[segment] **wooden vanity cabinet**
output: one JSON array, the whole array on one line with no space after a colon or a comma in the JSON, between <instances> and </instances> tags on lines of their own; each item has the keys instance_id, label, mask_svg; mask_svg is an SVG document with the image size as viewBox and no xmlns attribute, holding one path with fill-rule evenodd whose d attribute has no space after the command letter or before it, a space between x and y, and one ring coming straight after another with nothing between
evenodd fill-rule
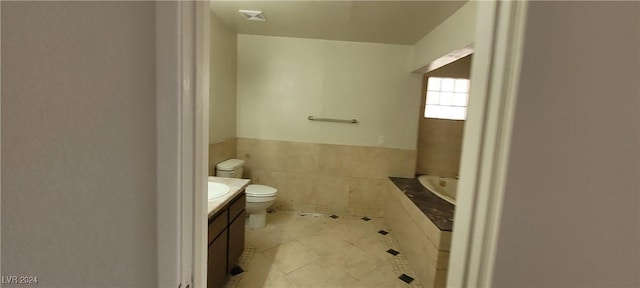
<instances>
[{"instance_id":1,"label":"wooden vanity cabinet","mask_svg":"<svg viewBox=\"0 0 640 288\"><path fill-rule=\"evenodd\" d=\"M226 261L226 257L228 242L228 233L226 229L219 235L220 236L210 243L208 248L207 273L207 288L212 288L223 287L226 277L227 273L226 268L227 263Z\"/></svg>"},{"instance_id":2,"label":"wooden vanity cabinet","mask_svg":"<svg viewBox=\"0 0 640 288\"><path fill-rule=\"evenodd\" d=\"M213 216L209 218L208 225L208 244L207 267L207 288L216 288L223 287L227 276L231 269L236 265L238 260L244 249L245 229L245 220L246 214L245 210L246 202L246 197L243 190L239 195L234 198L230 203L224 207Z\"/></svg>"},{"instance_id":3,"label":"wooden vanity cabinet","mask_svg":"<svg viewBox=\"0 0 640 288\"><path fill-rule=\"evenodd\" d=\"M229 249L228 254L228 259L227 272L230 272L232 268L236 265L244 249L245 239L245 226L246 214L245 210L246 200L244 195L234 203L237 203L230 206L229 213L230 223L228 229L229 238L228 245Z\"/></svg>"}]
</instances>

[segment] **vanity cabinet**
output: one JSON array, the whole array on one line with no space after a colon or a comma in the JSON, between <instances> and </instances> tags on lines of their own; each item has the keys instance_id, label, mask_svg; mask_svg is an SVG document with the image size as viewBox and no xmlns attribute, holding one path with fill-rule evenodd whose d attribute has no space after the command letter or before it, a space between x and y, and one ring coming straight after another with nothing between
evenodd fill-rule
<instances>
[{"instance_id":1,"label":"vanity cabinet","mask_svg":"<svg viewBox=\"0 0 640 288\"><path fill-rule=\"evenodd\" d=\"M246 197L243 193L239 199L229 207L229 214L228 239L228 249L227 272L230 272L232 268L236 265L244 249L245 239L245 226L246 214L245 210L246 202Z\"/></svg>"},{"instance_id":2,"label":"vanity cabinet","mask_svg":"<svg viewBox=\"0 0 640 288\"><path fill-rule=\"evenodd\" d=\"M210 243L208 248L207 281L207 288L223 287L227 275L226 268L227 264L226 257L228 242L227 238L228 234L227 230L224 230L219 236L218 238Z\"/></svg>"},{"instance_id":3,"label":"vanity cabinet","mask_svg":"<svg viewBox=\"0 0 640 288\"><path fill-rule=\"evenodd\" d=\"M246 197L243 190L239 195L234 198L230 203L224 207L213 216L209 218L208 225L208 245L207 268L207 288L214 288L223 287L227 276L231 269L236 265L238 260L244 249L245 229L245 220L246 214L245 210L246 202Z\"/></svg>"}]
</instances>

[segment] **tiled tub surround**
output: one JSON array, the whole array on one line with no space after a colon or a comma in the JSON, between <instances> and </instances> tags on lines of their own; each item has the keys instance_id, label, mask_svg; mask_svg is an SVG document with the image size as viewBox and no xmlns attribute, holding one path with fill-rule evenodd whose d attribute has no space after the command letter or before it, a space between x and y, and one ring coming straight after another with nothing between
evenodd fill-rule
<instances>
[{"instance_id":1,"label":"tiled tub surround","mask_svg":"<svg viewBox=\"0 0 640 288\"><path fill-rule=\"evenodd\" d=\"M384 211L384 221L395 236L414 270L419 281L426 287L446 287L446 282L449 253L450 249L455 206L440 198L427 190L415 178L402 178L392 177L387 188L389 196Z\"/></svg>"},{"instance_id":2,"label":"tiled tub surround","mask_svg":"<svg viewBox=\"0 0 640 288\"><path fill-rule=\"evenodd\" d=\"M243 190L250 184L250 179L242 179L219 177L211 177L207 177L209 182L216 182L225 184L230 187L230 192L222 197L209 201L208 202L208 217L212 216L227 204L239 194Z\"/></svg>"},{"instance_id":3,"label":"tiled tub surround","mask_svg":"<svg viewBox=\"0 0 640 288\"><path fill-rule=\"evenodd\" d=\"M237 157L246 161L243 178L251 178L252 182L272 186L279 190L274 207L279 210L343 214L377 217L382 216L386 195L386 188L390 183L389 176L414 177L416 151L390 148L341 145L280 141L243 138L237 138Z\"/></svg>"},{"instance_id":4,"label":"tiled tub surround","mask_svg":"<svg viewBox=\"0 0 640 288\"><path fill-rule=\"evenodd\" d=\"M224 161L228 159L235 158L237 153L236 152L236 137L231 137L221 142L213 143L209 143L209 159L208 166L209 168L208 175L213 176L215 175L215 166L219 163Z\"/></svg>"}]
</instances>

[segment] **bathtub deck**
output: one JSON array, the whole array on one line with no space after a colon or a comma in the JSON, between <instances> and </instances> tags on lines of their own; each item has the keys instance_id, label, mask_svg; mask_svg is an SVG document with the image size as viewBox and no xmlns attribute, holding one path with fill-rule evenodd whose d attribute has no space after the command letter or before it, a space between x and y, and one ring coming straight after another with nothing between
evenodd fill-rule
<instances>
[{"instance_id":1,"label":"bathtub deck","mask_svg":"<svg viewBox=\"0 0 640 288\"><path fill-rule=\"evenodd\" d=\"M453 225L453 221L455 209L454 205L446 201L424 188L417 179L411 178L389 177L392 182L430 219L441 231L452 231Z\"/></svg>"}]
</instances>

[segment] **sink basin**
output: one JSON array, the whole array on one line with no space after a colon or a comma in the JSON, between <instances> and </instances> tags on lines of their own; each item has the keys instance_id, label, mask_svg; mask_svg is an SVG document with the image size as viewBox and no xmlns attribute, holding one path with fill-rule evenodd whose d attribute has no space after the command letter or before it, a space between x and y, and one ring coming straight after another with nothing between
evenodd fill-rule
<instances>
[{"instance_id":1,"label":"sink basin","mask_svg":"<svg viewBox=\"0 0 640 288\"><path fill-rule=\"evenodd\" d=\"M230 192L230 187L227 185L222 183L212 182L208 182L208 200L213 200L222 197L228 193Z\"/></svg>"}]
</instances>

